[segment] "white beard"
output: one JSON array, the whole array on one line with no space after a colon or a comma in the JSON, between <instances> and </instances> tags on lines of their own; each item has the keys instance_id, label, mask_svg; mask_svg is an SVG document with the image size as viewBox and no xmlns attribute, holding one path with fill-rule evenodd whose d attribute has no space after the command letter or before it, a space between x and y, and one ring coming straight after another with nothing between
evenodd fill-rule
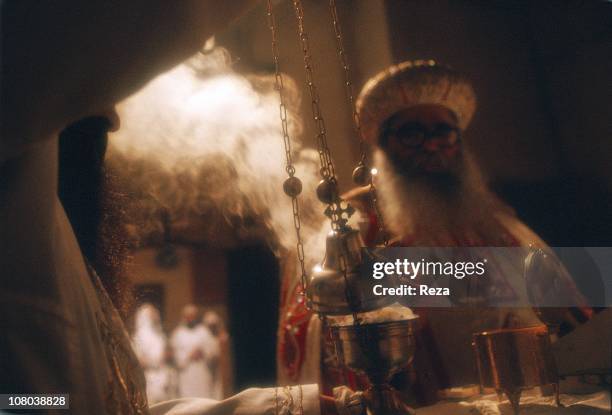
<instances>
[{"instance_id":1,"label":"white beard","mask_svg":"<svg viewBox=\"0 0 612 415\"><path fill-rule=\"evenodd\" d=\"M450 246L457 245L457 239L462 240L466 238L493 243L500 240L506 232L495 218L495 213L503 211L512 213L512 209L499 200L487 187L478 168L469 153L464 148L462 166L453 178L457 183L437 183L430 176L410 177L401 173L383 151L377 148L374 154L374 163L378 170L376 185L380 209L387 228L394 236L402 238L408 236L415 238L414 244L426 246Z\"/></svg>"}]
</instances>

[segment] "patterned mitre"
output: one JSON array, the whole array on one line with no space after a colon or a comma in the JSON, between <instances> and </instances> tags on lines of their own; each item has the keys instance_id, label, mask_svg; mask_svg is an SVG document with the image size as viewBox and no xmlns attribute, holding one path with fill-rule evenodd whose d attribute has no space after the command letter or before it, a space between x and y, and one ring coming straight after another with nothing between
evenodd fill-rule
<instances>
[{"instance_id":1,"label":"patterned mitre","mask_svg":"<svg viewBox=\"0 0 612 415\"><path fill-rule=\"evenodd\" d=\"M362 130L365 140L371 143L375 143L379 140L380 129L384 122L400 110L421 104L439 104L451 110L458 118L459 127L463 130L468 126L476 107L476 97L471 84L465 76L449 67L438 64L432 60L406 61L390 67L379 73L368 81L363 88L356 103Z\"/></svg>"}]
</instances>

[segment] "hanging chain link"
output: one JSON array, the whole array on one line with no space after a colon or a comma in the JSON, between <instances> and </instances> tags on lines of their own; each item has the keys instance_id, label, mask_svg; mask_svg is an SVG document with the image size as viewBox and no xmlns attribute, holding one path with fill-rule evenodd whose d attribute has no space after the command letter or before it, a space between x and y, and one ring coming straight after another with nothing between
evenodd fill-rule
<instances>
[{"instance_id":1,"label":"hanging chain link","mask_svg":"<svg viewBox=\"0 0 612 415\"><path fill-rule=\"evenodd\" d=\"M361 128L360 118L356 108L353 92L350 69L347 56L344 49L343 42L343 38L335 0L330 0L329 5L335 36L337 52L340 59L340 63L344 71L344 84L346 97L348 101L355 130L359 139L359 148L361 157L360 161L365 164L367 160L367 151L365 142Z\"/></svg>"},{"instance_id":2,"label":"hanging chain link","mask_svg":"<svg viewBox=\"0 0 612 415\"><path fill-rule=\"evenodd\" d=\"M275 69L275 87L279 94L279 108L286 161L286 165L285 169L290 179L295 178L295 167L293 164L293 159L291 147L291 141L289 133L287 111L283 78L282 73L280 70L275 18L273 12L272 0L267 0L267 15L269 28L271 32L272 44L272 51ZM302 285L300 295L305 296L307 278L304 249L301 233L301 224L298 194L290 194L292 202L293 220L296 233L297 245L297 255L299 262L301 275L300 277Z\"/></svg>"},{"instance_id":3,"label":"hanging chain link","mask_svg":"<svg viewBox=\"0 0 612 415\"><path fill-rule=\"evenodd\" d=\"M359 114L356 109L356 105L353 92L353 84L351 80L351 74L350 67L344 47L344 42L338 13L335 0L329 0L329 7L336 41L337 53L344 72L344 80L345 92L352 118L354 127L359 140L360 160L359 165L369 170L367 152L367 148L361 126L361 122ZM369 191L371 204L376 216L378 226L378 230L384 241L384 246L388 246L388 236L382 215L379 209L376 189L373 182L373 175L370 174L369 183Z\"/></svg>"},{"instance_id":4,"label":"hanging chain link","mask_svg":"<svg viewBox=\"0 0 612 415\"><path fill-rule=\"evenodd\" d=\"M327 131L324 118L320 106L320 97L314 80L313 67L308 35L306 32L304 21L304 13L301 0L293 0L293 4L298 28L298 35L303 55L304 66L307 80L306 84L311 98L311 105L312 115L316 125L317 131L316 138L321 167L320 174L323 180L317 189L317 194L321 200L328 204L325 214L331 219L331 225L333 230L340 230L346 226L347 221L344 217L345 214L350 217L355 210L349 205L342 207L342 200L339 196L338 191L338 183L333 162L327 140Z\"/></svg>"},{"instance_id":5,"label":"hanging chain link","mask_svg":"<svg viewBox=\"0 0 612 415\"><path fill-rule=\"evenodd\" d=\"M304 13L301 0L293 0L294 11L297 19L299 41L302 48L304 64L307 80L307 86L310 94L311 100L312 115L318 129L317 137L318 149L321 161L321 174L322 178L332 184L335 190L334 198L328 202L328 207L325 213L330 217L333 231L338 231L345 228L347 220L343 219L343 213L349 216L355 211L348 203L344 209L342 206L343 200L337 195L337 180L326 135L327 133L323 116L320 108L318 91L315 84L314 80L312 60L308 36L306 32L304 21ZM339 257L339 266L343 276L345 285L345 297L348 304L353 308L353 300L349 289L348 276L348 261L341 247L338 248ZM358 320L357 313L353 312L354 321Z\"/></svg>"},{"instance_id":6,"label":"hanging chain link","mask_svg":"<svg viewBox=\"0 0 612 415\"><path fill-rule=\"evenodd\" d=\"M321 169L320 173L323 179L328 179L336 182L335 171L327 141L327 133L324 119L322 115L319 102L320 102L318 91L314 82L313 68L308 36L305 30L303 8L300 0L293 0L294 9L297 19L300 44L302 48L304 64L307 80L307 85L311 99L311 107L314 120L318 129L317 136L317 142L321 165Z\"/></svg>"}]
</instances>

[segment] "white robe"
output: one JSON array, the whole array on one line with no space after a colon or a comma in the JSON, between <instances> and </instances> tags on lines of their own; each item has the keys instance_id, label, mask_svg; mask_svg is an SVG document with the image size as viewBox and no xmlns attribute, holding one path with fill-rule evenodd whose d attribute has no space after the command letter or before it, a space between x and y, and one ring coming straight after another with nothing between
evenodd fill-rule
<instances>
[{"instance_id":1,"label":"white robe","mask_svg":"<svg viewBox=\"0 0 612 415\"><path fill-rule=\"evenodd\" d=\"M172 335L171 344L177 366L179 370L178 381L179 386L178 388L180 397L191 397L214 398L214 388L212 367L218 361L219 353L219 347L217 339L215 339L210 330L201 324L192 328L182 325L177 328ZM191 359L191 355L198 350L200 351L203 357L197 360Z\"/></svg>"},{"instance_id":2,"label":"white robe","mask_svg":"<svg viewBox=\"0 0 612 415\"><path fill-rule=\"evenodd\" d=\"M175 398L174 371L166 362L166 358L167 340L160 326L159 322L152 321L144 312L138 311L136 317L136 328L132 340L133 348L144 371L146 383L146 391L149 404L153 404L159 402Z\"/></svg>"},{"instance_id":3,"label":"white robe","mask_svg":"<svg viewBox=\"0 0 612 415\"><path fill-rule=\"evenodd\" d=\"M235 414L239 415L282 414L292 414L315 415L320 414L319 401L319 390L316 384L309 385L260 389L256 388L247 389L238 394L221 401L206 399L179 399L161 403L150 408L150 415L224 415Z\"/></svg>"}]
</instances>

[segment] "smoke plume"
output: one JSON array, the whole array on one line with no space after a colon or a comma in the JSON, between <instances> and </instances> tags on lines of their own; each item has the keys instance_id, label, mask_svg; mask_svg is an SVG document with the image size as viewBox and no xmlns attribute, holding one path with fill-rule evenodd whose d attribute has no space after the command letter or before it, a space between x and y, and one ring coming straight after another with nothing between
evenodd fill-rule
<instances>
[{"instance_id":1,"label":"smoke plume","mask_svg":"<svg viewBox=\"0 0 612 415\"><path fill-rule=\"evenodd\" d=\"M252 237L265 238L274 248L294 252L296 243L291 200L282 190L282 183L287 177L279 111L279 98L274 86L274 77L269 75L241 76L230 67L227 53L218 47L211 53L198 55L183 64L151 81L145 88L118 105L122 128L111 137L107 163L120 173L134 201L131 207L132 229L142 243L156 243L164 233L164 219L173 226L174 237L180 240L181 229L205 243L223 245L223 233L230 233L228 240L233 244ZM299 97L293 81L285 75L285 89L293 154L298 176L304 183L300 201L303 237L308 244L324 223L323 207L315 198L315 186L318 181L318 156L314 150L302 147L300 140L301 126L297 112Z\"/></svg>"}]
</instances>

